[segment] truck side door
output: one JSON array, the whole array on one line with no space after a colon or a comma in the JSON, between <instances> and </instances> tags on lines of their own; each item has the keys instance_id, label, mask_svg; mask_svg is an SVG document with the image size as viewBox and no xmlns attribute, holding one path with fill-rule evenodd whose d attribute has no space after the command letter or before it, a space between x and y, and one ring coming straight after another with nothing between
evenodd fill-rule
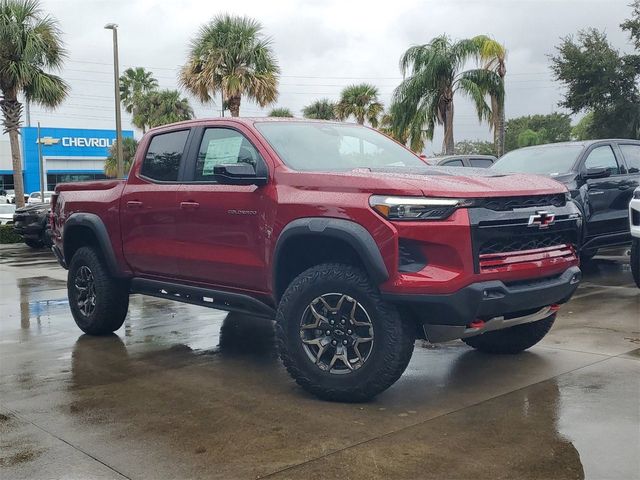
<instances>
[{"instance_id":1,"label":"truck side door","mask_svg":"<svg viewBox=\"0 0 640 480\"><path fill-rule=\"evenodd\" d=\"M582 167L582 172L596 168L606 168L609 172L609 176L602 178L590 178L586 180L588 202L590 215L587 219L587 238L622 232L628 228L627 219L628 214L627 209L628 203L623 205L622 198L624 194L626 179L625 172L618 161L611 145L597 145L587 154Z\"/></svg>"},{"instance_id":2,"label":"truck side door","mask_svg":"<svg viewBox=\"0 0 640 480\"><path fill-rule=\"evenodd\" d=\"M184 281L256 291L264 290L267 275L265 242L270 232L267 221L269 200L265 193L267 187L254 185L233 185L218 183L213 174L213 167L218 164L226 164L242 162L249 163L267 173L267 168L263 156L255 145L257 141L248 130L243 132L237 127L221 125L197 129L187 174L190 181L181 187L178 194L178 201L181 209L177 224L177 247L181 252L178 261L178 277Z\"/></svg>"},{"instance_id":3,"label":"truck side door","mask_svg":"<svg viewBox=\"0 0 640 480\"><path fill-rule=\"evenodd\" d=\"M176 240L176 223L181 213L177 199L182 162L188 143L190 128L182 130L158 133L150 139L141 165L136 164L130 173L121 198L120 208L123 251L125 258L135 275L169 277L174 277L177 270L177 259L180 255L179 245Z\"/></svg>"}]
</instances>

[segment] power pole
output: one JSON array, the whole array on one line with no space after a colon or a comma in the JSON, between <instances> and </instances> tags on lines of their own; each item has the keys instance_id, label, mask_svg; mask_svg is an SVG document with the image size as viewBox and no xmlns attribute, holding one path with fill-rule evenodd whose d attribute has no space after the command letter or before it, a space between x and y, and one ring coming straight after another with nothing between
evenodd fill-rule
<instances>
[{"instance_id":1,"label":"power pole","mask_svg":"<svg viewBox=\"0 0 640 480\"><path fill-rule=\"evenodd\" d=\"M40 186L41 200L43 204L45 200L44 195L45 189L44 166L44 162L42 154L42 147L40 129L40 121L37 124L37 136L38 152L40 179Z\"/></svg>"},{"instance_id":2,"label":"power pole","mask_svg":"<svg viewBox=\"0 0 640 480\"><path fill-rule=\"evenodd\" d=\"M116 130L116 145L117 167L117 178L124 178L123 157L122 132L121 121L121 107L119 85L119 70L118 47L118 42L117 33L118 25L111 23L107 25L103 28L112 30L113 34L113 45L114 67L114 86L115 108Z\"/></svg>"},{"instance_id":3,"label":"power pole","mask_svg":"<svg viewBox=\"0 0 640 480\"><path fill-rule=\"evenodd\" d=\"M30 109L30 102L27 98L25 101L25 112L26 126L29 127L31 126Z\"/></svg>"}]
</instances>

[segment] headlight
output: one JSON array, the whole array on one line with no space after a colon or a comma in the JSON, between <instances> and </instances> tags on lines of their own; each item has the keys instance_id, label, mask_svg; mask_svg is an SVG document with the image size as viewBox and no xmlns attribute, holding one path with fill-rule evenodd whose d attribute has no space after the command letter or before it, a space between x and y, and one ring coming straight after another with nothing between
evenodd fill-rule
<instances>
[{"instance_id":1,"label":"headlight","mask_svg":"<svg viewBox=\"0 0 640 480\"><path fill-rule=\"evenodd\" d=\"M374 195L370 198L369 203L371 207L384 217L391 220L442 220L448 218L457 208L469 206L473 205L473 200L467 199L440 198L420 197L403 197Z\"/></svg>"}]
</instances>

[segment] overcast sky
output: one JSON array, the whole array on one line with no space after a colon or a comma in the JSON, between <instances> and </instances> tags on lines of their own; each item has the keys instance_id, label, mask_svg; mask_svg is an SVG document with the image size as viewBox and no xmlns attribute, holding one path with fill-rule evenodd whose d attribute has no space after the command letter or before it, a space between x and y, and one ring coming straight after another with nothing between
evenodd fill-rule
<instances>
[{"instance_id":1,"label":"overcast sky","mask_svg":"<svg viewBox=\"0 0 640 480\"><path fill-rule=\"evenodd\" d=\"M265 34L270 35L282 71L277 106L289 107L297 116L305 104L323 96L336 101L342 86L367 80L379 87L382 101L387 105L393 90L400 80L398 59L410 45L426 43L435 36L445 33L455 39L488 33L508 48L506 117L555 111L563 89L551 78L548 56L562 37L589 26L605 30L614 46L622 50L631 49L626 36L618 26L629 14L628 0L399 0L389 1L357 0L234 0L229 2L196 0L43 0L43 8L59 20L70 55L62 74L72 87L69 99L53 113L32 106L32 124L39 121L45 126L100 128L113 128L113 94L111 32L102 28L108 22L118 23L121 70L130 66L142 66L152 71L162 87L175 88L177 68L184 63L188 42L200 25L218 13L227 12L251 16L263 23ZM461 97L455 100L455 139L490 139L486 124L480 125L469 103ZM192 100L197 117L219 116L219 103L204 105ZM265 111L243 99L241 116L264 115ZM440 151L442 134L439 130L433 144L427 145L427 152ZM124 114L124 128L131 128L128 115Z\"/></svg>"}]
</instances>

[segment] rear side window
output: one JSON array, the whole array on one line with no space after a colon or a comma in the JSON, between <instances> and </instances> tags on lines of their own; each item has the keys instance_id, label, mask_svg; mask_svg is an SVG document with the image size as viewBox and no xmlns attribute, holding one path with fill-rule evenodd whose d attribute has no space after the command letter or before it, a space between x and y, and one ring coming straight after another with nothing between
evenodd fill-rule
<instances>
[{"instance_id":1,"label":"rear side window","mask_svg":"<svg viewBox=\"0 0 640 480\"><path fill-rule=\"evenodd\" d=\"M470 159L470 163L472 167L481 168L489 168L493 163L491 160L487 159Z\"/></svg>"},{"instance_id":2,"label":"rear side window","mask_svg":"<svg viewBox=\"0 0 640 480\"><path fill-rule=\"evenodd\" d=\"M598 168L605 168L609 171L611 175L619 174L620 172L619 166L612 149L609 145L604 146L600 146L593 149L589 154L585 162L585 169Z\"/></svg>"},{"instance_id":3,"label":"rear side window","mask_svg":"<svg viewBox=\"0 0 640 480\"><path fill-rule=\"evenodd\" d=\"M622 144L619 146L623 154L627 164L629 173L640 173L640 145Z\"/></svg>"},{"instance_id":4,"label":"rear side window","mask_svg":"<svg viewBox=\"0 0 640 480\"><path fill-rule=\"evenodd\" d=\"M142 164L141 174L150 179L160 181L177 181L181 161L189 132L188 130L159 134L153 137L151 141Z\"/></svg>"},{"instance_id":5,"label":"rear side window","mask_svg":"<svg viewBox=\"0 0 640 480\"><path fill-rule=\"evenodd\" d=\"M442 164L444 166L464 166L463 161L459 159L458 160L454 160L448 161Z\"/></svg>"}]
</instances>

